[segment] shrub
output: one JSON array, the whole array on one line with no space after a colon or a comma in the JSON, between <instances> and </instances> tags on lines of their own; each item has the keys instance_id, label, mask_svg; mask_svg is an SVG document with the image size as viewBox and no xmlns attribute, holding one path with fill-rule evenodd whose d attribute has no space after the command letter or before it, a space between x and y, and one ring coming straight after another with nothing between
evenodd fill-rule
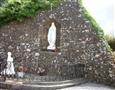
<instances>
[{"instance_id":1,"label":"shrub","mask_svg":"<svg viewBox=\"0 0 115 90\"><path fill-rule=\"evenodd\" d=\"M112 41L115 37L113 37L109 35L105 35L104 37L108 43L111 39Z\"/></svg>"},{"instance_id":2,"label":"shrub","mask_svg":"<svg viewBox=\"0 0 115 90\"><path fill-rule=\"evenodd\" d=\"M109 41L108 43L114 52L115 50L115 37L114 39Z\"/></svg>"},{"instance_id":3,"label":"shrub","mask_svg":"<svg viewBox=\"0 0 115 90\"><path fill-rule=\"evenodd\" d=\"M110 46L113 51L115 51L115 37L109 36L110 35L105 35L104 37Z\"/></svg>"},{"instance_id":4,"label":"shrub","mask_svg":"<svg viewBox=\"0 0 115 90\"><path fill-rule=\"evenodd\" d=\"M111 53L113 54L113 62L115 65L115 52Z\"/></svg>"},{"instance_id":5,"label":"shrub","mask_svg":"<svg viewBox=\"0 0 115 90\"><path fill-rule=\"evenodd\" d=\"M26 18L31 17L35 15L36 15L36 13L41 11L44 10L50 9L51 2L54 8L56 6L59 4L60 0L0 0L0 26L8 22L15 20L21 21L25 19Z\"/></svg>"}]
</instances>

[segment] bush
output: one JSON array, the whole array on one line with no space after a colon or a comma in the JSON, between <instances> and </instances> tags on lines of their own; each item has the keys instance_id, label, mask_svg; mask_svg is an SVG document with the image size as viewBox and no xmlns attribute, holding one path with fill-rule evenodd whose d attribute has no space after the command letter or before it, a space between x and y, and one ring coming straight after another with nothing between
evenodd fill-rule
<instances>
[{"instance_id":1,"label":"bush","mask_svg":"<svg viewBox=\"0 0 115 90\"><path fill-rule=\"evenodd\" d=\"M26 18L31 17L35 15L37 14L35 13L42 11L42 10L46 10L50 9L51 2L53 6L53 7L58 5L60 1L61 0L0 0L0 26L8 22L15 20L21 21L25 19Z\"/></svg>"},{"instance_id":2,"label":"bush","mask_svg":"<svg viewBox=\"0 0 115 90\"><path fill-rule=\"evenodd\" d=\"M108 43L114 52L115 50L115 37L114 39L109 41Z\"/></svg>"},{"instance_id":3,"label":"bush","mask_svg":"<svg viewBox=\"0 0 115 90\"><path fill-rule=\"evenodd\" d=\"M113 62L115 65L115 52L111 53L113 54Z\"/></svg>"},{"instance_id":4,"label":"bush","mask_svg":"<svg viewBox=\"0 0 115 90\"><path fill-rule=\"evenodd\" d=\"M105 35L104 38L109 42L110 41L114 41L115 37L107 35Z\"/></svg>"},{"instance_id":5,"label":"bush","mask_svg":"<svg viewBox=\"0 0 115 90\"><path fill-rule=\"evenodd\" d=\"M110 46L113 51L115 51L115 37L109 36L110 35L106 35L104 36L106 40Z\"/></svg>"}]
</instances>

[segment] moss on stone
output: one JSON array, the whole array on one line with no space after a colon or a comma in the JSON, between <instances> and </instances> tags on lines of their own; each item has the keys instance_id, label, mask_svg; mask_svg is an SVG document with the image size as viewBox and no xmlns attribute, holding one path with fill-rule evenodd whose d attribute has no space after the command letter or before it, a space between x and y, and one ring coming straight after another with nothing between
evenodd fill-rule
<instances>
[{"instance_id":1,"label":"moss on stone","mask_svg":"<svg viewBox=\"0 0 115 90\"><path fill-rule=\"evenodd\" d=\"M80 0L80 5L83 10L83 14L86 20L87 19L89 21L92 29L93 30L95 31L98 37L103 38L104 38L104 34L103 30L98 24L95 20L89 13L83 5L82 2L82 0Z\"/></svg>"}]
</instances>

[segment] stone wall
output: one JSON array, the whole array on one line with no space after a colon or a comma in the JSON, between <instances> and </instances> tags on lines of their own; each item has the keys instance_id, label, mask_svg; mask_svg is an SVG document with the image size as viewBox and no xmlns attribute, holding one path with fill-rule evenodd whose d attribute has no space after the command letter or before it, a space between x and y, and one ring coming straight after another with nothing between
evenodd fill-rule
<instances>
[{"instance_id":1,"label":"stone wall","mask_svg":"<svg viewBox=\"0 0 115 90\"><path fill-rule=\"evenodd\" d=\"M38 73L40 68L44 69L49 75L51 74L55 75L60 74L60 72L66 73L64 74L65 76L68 69L63 67L63 65L69 66L78 64L82 64L85 65L85 69L86 75L84 76L90 80L96 81L100 83L111 84L115 83L115 74L114 72L115 68L113 64L112 63L112 59L111 54L107 49L103 40L98 38L95 33L94 30L91 30L91 27L88 21L83 17L82 10L82 9L77 1L77 3L68 1L63 2L65 3L60 4L60 6L52 11L50 11L42 12L35 17L24 21L25 22L13 22L0 28L0 57L6 60L8 51L11 51L13 55L12 55L14 59L15 67L22 66L29 68L30 72ZM50 52L46 50L45 50L48 44L47 40L47 36L48 28L49 28L52 21L56 23L57 31L57 42L56 40L57 50L54 52ZM72 73L79 72L74 69L75 70L71 70L67 73Z\"/></svg>"}]
</instances>

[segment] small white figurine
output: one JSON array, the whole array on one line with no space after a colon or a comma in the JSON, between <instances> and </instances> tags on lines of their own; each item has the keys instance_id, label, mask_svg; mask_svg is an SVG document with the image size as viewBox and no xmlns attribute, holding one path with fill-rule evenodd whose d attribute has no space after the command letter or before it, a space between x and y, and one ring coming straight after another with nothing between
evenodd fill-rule
<instances>
[{"instance_id":1,"label":"small white figurine","mask_svg":"<svg viewBox=\"0 0 115 90\"><path fill-rule=\"evenodd\" d=\"M55 46L56 40L56 27L53 21L50 28L49 29L48 34L47 38L48 36L48 40L49 46L46 48L49 50L55 50L56 48L56 44Z\"/></svg>"},{"instance_id":2,"label":"small white figurine","mask_svg":"<svg viewBox=\"0 0 115 90\"><path fill-rule=\"evenodd\" d=\"M7 63L6 74L9 75L14 75L15 73L13 61L13 57L12 59L11 54L12 56L11 52L8 52Z\"/></svg>"}]
</instances>

